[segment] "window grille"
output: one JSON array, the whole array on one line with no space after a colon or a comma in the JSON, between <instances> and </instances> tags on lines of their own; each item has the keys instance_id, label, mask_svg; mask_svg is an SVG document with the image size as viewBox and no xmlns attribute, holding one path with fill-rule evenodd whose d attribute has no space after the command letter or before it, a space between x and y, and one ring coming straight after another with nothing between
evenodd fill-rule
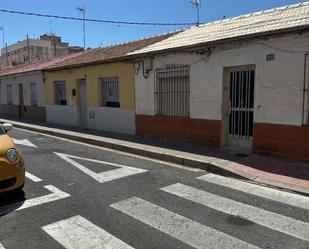
<instances>
[{"instance_id":1,"label":"window grille","mask_svg":"<svg viewBox=\"0 0 309 249\"><path fill-rule=\"evenodd\" d=\"M8 85L6 86L7 96L7 103L8 105L12 105L13 103L13 98L12 85Z\"/></svg>"},{"instance_id":2,"label":"window grille","mask_svg":"<svg viewBox=\"0 0 309 249\"><path fill-rule=\"evenodd\" d=\"M190 105L190 66L184 66L182 67L178 67L162 69L157 69L155 79L155 113L162 116L185 117L190 117L190 111L189 109Z\"/></svg>"},{"instance_id":3,"label":"window grille","mask_svg":"<svg viewBox=\"0 0 309 249\"><path fill-rule=\"evenodd\" d=\"M106 78L102 78L100 79L101 85L101 95L102 105L108 107L114 107L118 108L120 107L119 94L119 82L118 77L108 77Z\"/></svg>"},{"instance_id":4,"label":"window grille","mask_svg":"<svg viewBox=\"0 0 309 249\"><path fill-rule=\"evenodd\" d=\"M54 82L55 104L58 105L67 105L66 92L66 82L64 81L58 81Z\"/></svg>"},{"instance_id":5,"label":"window grille","mask_svg":"<svg viewBox=\"0 0 309 249\"><path fill-rule=\"evenodd\" d=\"M31 102L31 106L37 106L37 94L36 83L30 83L30 94Z\"/></svg>"}]
</instances>

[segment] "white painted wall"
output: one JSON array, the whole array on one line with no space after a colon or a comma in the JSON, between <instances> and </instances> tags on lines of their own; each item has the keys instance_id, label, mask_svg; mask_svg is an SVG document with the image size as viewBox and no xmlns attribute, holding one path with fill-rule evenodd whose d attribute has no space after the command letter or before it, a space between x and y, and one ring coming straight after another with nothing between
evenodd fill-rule
<instances>
[{"instance_id":1,"label":"white painted wall","mask_svg":"<svg viewBox=\"0 0 309 249\"><path fill-rule=\"evenodd\" d=\"M24 104L26 106L31 106L30 85L30 83L36 83L37 91L37 106L42 107L46 106L45 105L45 86L43 82L43 77L41 72L32 72L30 73L22 74L5 76L1 77L0 94L1 101L0 102L3 104L7 104L7 94L6 85L10 84L12 85L13 95L13 105L19 105L18 86L18 84L23 84L23 88Z\"/></svg>"},{"instance_id":2,"label":"white painted wall","mask_svg":"<svg viewBox=\"0 0 309 249\"><path fill-rule=\"evenodd\" d=\"M243 65L256 64L255 114L254 118L255 122L282 124L301 125L302 119L302 101L304 74L304 69L305 53L309 53L309 33L301 35L292 35L266 40L262 40L225 47L217 47L207 62L201 60L202 56L197 54L181 53L155 57L153 64L153 68L163 68L170 64L181 65L191 65L190 78L190 117L201 119L222 120L221 108L222 98L223 68L227 67ZM143 115L154 115L154 70L151 71L149 77L145 80L140 69L139 75L135 75L136 107L136 113ZM275 54L275 61L266 61L266 54Z\"/></svg>"},{"instance_id":3,"label":"white painted wall","mask_svg":"<svg viewBox=\"0 0 309 249\"><path fill-rule=\"evenodd\" d=\"M88 128L92 129L101 130L120 133L132 135L135 135L135 110L117 108L103 107L91 107L87 109L89 113L91 112L95 114L95 118L88 118Z\"/></svg>"},{"instance_id":4,"label":"white painted wall","mask_svg":"<svg viewBox=\"0 0 309 249\"><path fill-rule=\"evenodd\" d=\"M62 105L46 105L46 119L47 123L52 123L65 125L70 126L77 126L79 125L78 120L78 115L77 108L76 106Z\"/></svg>"}]
</instances>

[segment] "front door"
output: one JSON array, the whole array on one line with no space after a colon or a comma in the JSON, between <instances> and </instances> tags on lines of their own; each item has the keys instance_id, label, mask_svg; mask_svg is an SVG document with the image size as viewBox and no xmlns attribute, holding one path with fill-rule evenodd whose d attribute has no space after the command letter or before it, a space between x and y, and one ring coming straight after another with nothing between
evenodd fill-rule
<instances>
[{"instance_id":1,"label":"front door","mask_svg":"<svg viewBox=\"0 0 309 249\"><path fill-rule=\"evenodd\" d=\"M80 126L83 128L87 129L88 127L88 114L87 97L87 91L86 80L80 80Z\"/></svg>"},{"instance_id":2,"label":"front door","mask_svg":"<svg viewBox=\"0 0 309 249\"><path fill-rule=\"evenodd\" d=\"M22 117L24 117L24 110L25 112L24 104L23 89L23 84L18 84L18 88L19 104L19 115L20 119Z\"/></svg>"},{"instance_id":3,"label":"front door","mask_svg":"<svg viewBox=\"0 0 309 249\"><path fill-rule=\"evenodd\" d=\"M227 144L232 150L238 151L241 153L251 153L252 149L253 124L254 108L254 99L255 77L255 68L252 66L244 66L242 67L230 68L226 70L225 77L225 85L224 89L226 90L225 97L229 101L224 101L228 106L224 109L227 111L226 116L226 122Z\"/></svg>"}]
</instances>

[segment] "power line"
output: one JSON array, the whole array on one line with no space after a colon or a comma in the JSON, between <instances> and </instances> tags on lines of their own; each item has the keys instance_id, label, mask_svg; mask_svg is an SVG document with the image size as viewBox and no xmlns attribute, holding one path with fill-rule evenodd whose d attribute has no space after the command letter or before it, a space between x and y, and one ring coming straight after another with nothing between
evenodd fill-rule
<instances>
[{"instance_id":1,"label":"power line","mask_svg":"<svg viewBox=\"0 0 309 249\"><path fill-rule=\"evenodd\" d=\"M0 12L15 14L25 15L32 16L61 19L70 20L80 21L95 22L101 23L116 24L130 25L159 26L191 26L196 24L194 23L170 23L150 22L139 22L119 21L112 20L92 19L86 18L86 19L75 17L64 16L54 15L45 14L28 12L17 11L4 9L0 9Z\"/></svg>"}]
</instances>

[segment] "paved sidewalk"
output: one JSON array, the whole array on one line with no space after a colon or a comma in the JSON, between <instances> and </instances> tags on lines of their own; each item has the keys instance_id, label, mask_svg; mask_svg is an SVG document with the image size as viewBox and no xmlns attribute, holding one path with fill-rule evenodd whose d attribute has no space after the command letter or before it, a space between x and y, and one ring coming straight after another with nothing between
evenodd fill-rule
<instances>
[{"instance_id":1,"label":"paved sidewalk","mask_svg":"<svg viewBox=\"0 0 309 249\"><path fill-rule=\"evenodd\" d=\"M82 128L70 127L23 119L0 119L0 122L11 122L15 127L38 132L87 143L151 158L192 167L200 168L210 172L226 175L282 188L309 195L309 165L304 163L283 161L278 159L257 155L251 155L245 158L228 150L175 141L155 139L136 136L123 135L114 133L81 129Z\"/></svg>"}]
</instances>

